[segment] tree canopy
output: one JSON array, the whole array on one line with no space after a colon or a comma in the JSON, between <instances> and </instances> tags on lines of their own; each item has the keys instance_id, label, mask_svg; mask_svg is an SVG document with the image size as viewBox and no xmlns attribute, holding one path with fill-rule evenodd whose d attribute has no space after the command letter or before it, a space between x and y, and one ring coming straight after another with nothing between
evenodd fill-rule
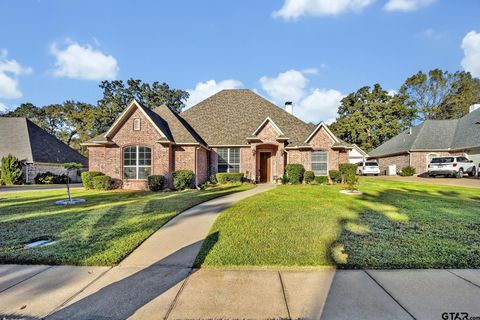
<instances>
[{"instance_id":1,"label":"tree canopy","mask_svg":"<svg viewBox=\"0 0 480 320\"><path fill-rule=\"evenodd\" d=\"M382 88L380 84L375 84L372 88L368 86L363 87L342 99L338 112L339 116L335 122L330 125L331 130L340 138L350 143L355 144L366 151L370 151L410 126L415 116L415 110L407 107L404 101L406 97L399 95L391 96Z\"/></svg>"}]
</instances>

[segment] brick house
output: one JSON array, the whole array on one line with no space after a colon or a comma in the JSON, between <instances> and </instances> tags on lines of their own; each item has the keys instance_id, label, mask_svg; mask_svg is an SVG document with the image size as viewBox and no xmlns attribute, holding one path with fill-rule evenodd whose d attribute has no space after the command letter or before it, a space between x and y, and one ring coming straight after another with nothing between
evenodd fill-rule
<instances>
[{"instance_id":1,"label":"brick house","mask_svg":"<svg viewBox=\"0 0 480 320\"><path fill-rule=\"evenodd\" d=\"M164 175L170 182L172 172L181 169L191 169L195 174L195 183L200 184L208 180L209 176L219 172L242 172L246 179L259 182L272 182L283 176L286 163L302 163L306 170L313 170L316 175L328 175L328 170L337 169L340 163L348 163L348 153L352 147L335 136L323 122L317 125L308 124L297 118L287 111L273 104L250 90L222 90L178 115L165 105L151 111L133 100L107 132L92 139L86 143L89 153L89 168L93 171L100 171L123 182L123 187L130 189L146 189L146 179L148 175ZM288 104L286 109L291 111L292 105Z\"/></svg>"},{"instance_id":2,"label":"brick house","mask_svg":"<svg viewBox=\"0 0 480 320\"><path fill-rule=\"evenodd\" d=\"M420 124L408 129L389 140L369 153L370 158L375 158L379 163L381 172L386 171L389 165L396 165L397 171L400 171L403 167L412 166L416 169L416 174L422 174L427 172L430 161L434 157L454 155L465 156L473 161L478 166L480 166L480 108L476 108L472 106L469 113L460 119L444 120L427 120Z\"/></svg>"},{"instance_id":3,"label":"brick house","mask_svg":"<svg viewBox=\"0 0 480 320\"><path fill-rule=\"evenodd\" d=\"M86 166L88 160L76 151L26 118L24 117L0 117L0 158L10 154L16 157L21 161L24 178L26 183L33 183L37 174L49 172L58 175L68 174L72 182L78 182L81 180L75 169L69 172L64 168L64 163L75 162Z\"/></svg>"}]
</instances>

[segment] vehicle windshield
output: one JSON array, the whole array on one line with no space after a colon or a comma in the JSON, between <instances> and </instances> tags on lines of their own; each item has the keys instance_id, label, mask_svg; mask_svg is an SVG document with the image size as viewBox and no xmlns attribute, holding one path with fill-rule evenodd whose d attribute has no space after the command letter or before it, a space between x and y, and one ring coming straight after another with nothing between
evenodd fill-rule
<instances>
[{"instance_id":1,"label":"vehicle windshield","mask_svg":"<svg viewBox=\"0 0 480 320\"><path fill-rule=\"evenodd\" d=\"M366 161L365 166L377 166L379 165L375 162L367 162Z\"/></svg>"},{"instance_id":2,"label":"vehicle windshield","mask_svg":"<svg viewBox=\"0 0 480 320\"><path fill-rule=\"evenodd\" d=\"M431 161L431 163L449 163L454 162L454 158L452 157L446 157L442 158L433 158Z\"/></svg>"}]
</instances>

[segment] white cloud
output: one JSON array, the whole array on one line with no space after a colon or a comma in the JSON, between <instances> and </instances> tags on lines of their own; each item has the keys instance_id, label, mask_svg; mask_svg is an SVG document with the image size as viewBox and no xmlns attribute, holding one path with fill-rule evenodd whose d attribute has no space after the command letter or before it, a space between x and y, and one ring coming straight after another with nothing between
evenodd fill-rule
<instances>
[{"instance_id":1,"label":"white cloud","mask_svg":"<svg viewBox=\"0 0 480 320\"><path fill-rule=\"evenodd\" d=\"M285 1L281 9L273 13L273 17L280 17L286 20L293 20L305 15L316 16L335 16L350 11L359 12L364 8L372 4L375 0L285 0Z\"/></svg>"},{"instance_id":2,"label":"white cloud","mask_svg":"<svg viewBox=\"0 0 480 320\"><path fill-rule=\"evenodd\" d=\"M0 49L0 98L7 99L13 99L20 98L22 94L18 86L18 76L24 74L28 74L32 72L31 68L21 66L16 60L7 60L8 51L5 49Z\"/></svg>"},{"instance_id":3,"label":"white cloud","mask_svg":"<svg viewBox=\"0 0 480 320\"><path fill-rule=\"evenodd\" d=\"M432 28L428 28L424 30L423 31L416 34L416 37L429 38L437 40L439 40L445 37L445 33L443 33L439 32Z\"/></svg>"},{"instance_id":4,"label":"white cloud","mask_svg":"<svg viewBox=\"0 0 480 320\"><path fill-rule=\"evenodd\" d=\"M323 121L329 124L335 120L340 102L344 96L340 91L333 89L321 89L317 88L309 95L302 99L298 105L294 107L294 114L301 119L307 122L311 122L316 124Z\"/></svg>"},{"instance_id":5,"label":"white cloud","mask_svg":"<svg viewBox=\"0 0 480 320\"><path fill-rule=\"evenodd\" d=\"M464 52L464 57L461 62L462 67L467 71L471 73L473 77L480 77L480 34L475 31L471 31L464 36L462 43L462 48Z\"/></svg>"},{"instance_id":6,"label":"white cloud","mask_svg":"<svg viewBox=\"0 0 480 320\"><path fill-rule=\"evenodd\" d=\"M260 83L264 91L268 93L275 102L282 105L285 101L291 101L296 102L300 100L305 94L305 88L307 84L308 80L301 71L293 70L294 69L281 73L280 73L275 77L269 78L271 77L264 76L260 78Z\"/></svg>"},{"instance_id":7,"label":"white cloud","mask_svg":"<svg viewBox=\"0 0 480 320\"><path fill-rule=\"evenodd\" d=\"M53 75L59 77L67 77L76 79L91 80L102 80L113 79L117 76L118 68L117 60L112 56L95 49L90 44L82 45L67 39L68 46L63 49L58 48L56 43L52 44L51 49L51 53L56 57L55 68L53 71Z\"/></svg>"},{"instance_id":8,"label":"white cloud","mask_svg":"<svg viewBox=\"0 0 480 320\"><path fill-rule=\"evenodd\" d=\"M392 97L396 95L398 93L397 90L393 89L391 89L387 91L387 94Z\"/></svg>"},{"instance_id":9,"label":"white cloud","mask_svg":"<svg viewBox=\"0 0 480 320\"><path fill-rule=\"evenodd\" d=\"M5 104L1 103L0 104L0 113L6 112L8 109L8 108Z\"/></svg>"},{"instance_id":10,"label":"white cloud","mask_svg":"<svg viewBox=\"0 0 480 320\"><path fill-rule=\"evenodd\" d=\"M197 83L195 89L189 89L187 90L190 96L186 103L186 110L201 101L220 91L224 89L235 89L243 87L242 82L232 79L227 79L229 80L224 80L217 83L215 80L209 80L205 82L201 82Z\"/></svg>"},{"instance_id":11,"label":"white cloud","mask_svg":"<svg viewBox=\"0 0 480 320\"><path fill-rule=\"evenodd\" d=\"M385 10L390 11L405 11L403 12L411 11L415 11L421 8L428 6L437 0L389 0L384 7Z\"/></svg>"}]
</instances>

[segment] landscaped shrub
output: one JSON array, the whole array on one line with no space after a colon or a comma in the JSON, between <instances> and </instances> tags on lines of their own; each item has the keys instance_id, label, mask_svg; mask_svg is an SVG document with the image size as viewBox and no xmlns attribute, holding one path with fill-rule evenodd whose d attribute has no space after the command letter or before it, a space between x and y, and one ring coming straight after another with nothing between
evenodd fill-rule
<instances>
[{"instance_id":1,"label":"landscaped shrub","mask_svg":"<svg viewBox=\"0 0 480 320\"><path fill-rule=\"evenodd\" d=\"M93 179L93 186L95 190L106 190L110 189L112 183L111 178L111 177L103 175L98 175L100 176L95 176Z\"/></svg>"},{"instance_id":2,"label":"landscaped shrub","mask_svg":"<svg viewBox=\"0 0 480 320\"><path fill-rule=\"evenodd\" d=\"M147 180L148 182L148 186L151 191L160 191L163 189L165 182L165 177L161 175L150 175L152 176L148 176Z\"/></svg>"},{"instance_id":3,"label":"landscaped shrub","mask_svg":"<svg viewBox=\"0 0 480 320\"><path fill-rule=\"evenodd\" d=\"M219 184L237 183L241 183L243 178L243 173L217 173L216 176L216 180L217 180Z\"/></svg>"},{"instance_id":4,"label":"landscaped shrub","mask_svg":"<svg viewBox=\"0 0 480 320\"><path fill-rule=\"evenodd\" d=\"M87 172L82 172L81 176L83 185L86 190L95 188L94 187L93 182L93 178L97 176L103 176L104 174L100 172L93 171L89 171Z\"/></svg>"},{"instance_id":5,"label":"landscaped shrub","mask_svg":"<svg viewBox=\"0 0 480 320\"><path fill-rule=\"evenodd\" d=\"M68 179L67 175L63 174L64 175L57 175L49 171L44 173L39 173L35 176L34 181L37 184L63 184L67 183L67 179Z\"/></svg>"},{"instance_id":6,"label":"landscaped shrub","mask_svg":"<svg viewBox=\"0 0 480 320\"><path fill-rule=\"evenodd\" d=\"M302 183L304 176L305 170L302 164L287 164L285 170L287 178L287 182L293 184L297 184Z\"/></svg>"},{"instance_id":7,"label":"landscaped shrub","mask_svg":"<svg viewBox=\"0 0 480 320\"><path fill-rule=\"evenodd\" d=\"M347 175L351 173L356 174L357 169L357 165L356 164L348 163L342 163L344 164L340 164L339 167L340 174L342 178L342 182L345 182L346 180Z\"/></svg>"},{"instance_id":8,"label":"landscaped shrub","mask_svg":"<svg viewBox=\"0 0 480 320\"><path fill-rule=\"evenodd\" d=\"M342 181L342 177L339 170L330 170L329 173L330 179L331 179L333 183L341 183Z\"/></svg>"},{"instance_id":9,"label":"landscaped shrub","mask_svg":"<svg viewBox=\"0 0 480 320\"><path fill-rule=\"evenodd\" d=\"M315 178L315 175L313 171L305 171L304 175L304 179L303 179L306 184L309 184L313 182Z\"/></svg>"},{"instance_id":10,"label":"landscaped shrub","mask_svg":"<svg viewBox=\"0 0 480 320\"><path fill-rule=\"evenodd\" d=\"M359 182L358 178L355 172L348 171L346 175L344 177L345 182L347 183L348 187L349 190L352 191L356 190Z\"/></svg>"},{"instance_id":11,"label":"landscaped shrub","mask_svg":"<svg viewBox=\"0 0 480 320\"><path fill-rule=\"evenodd\" d=\"M326 176L315 176L314 181L317 184L327 184L328 182L328 177Z\"/></svg>"},{"instance_id":12,"label":"landscaped shrub","mask_svg":"<svg viewBox=\"0 0 480 320\"><path fill-rule=\"evenodd\" d=\"M416 172L415 168L411 166L407 166L402 168L400 174L402 176L413 176Z\"/></svg>"},{"instance_id":13,"label":"landscaped shrub","mask_svg":"<svg viewBox=\"0 0 480 320\"><path fill-rule=\"evenodd\" d=\"M193 184L194 175L193 171L189 170L178 170L173 173L173 184L175 189L180 190L191 188Z\"/></svg>"},{"instance_id":14,"label":"landscaped shrub","mask_svg":"<svg viewBox=\"0 0 480 320\"><path fill-rule=\"evenodd\" d=\"M16 184L21 184L23 181L23 177L22 166L19 160L13 155L9 154L1 159L0 178L1 176L2 183L9 185Z\"/></svg>"}]
</instances>

